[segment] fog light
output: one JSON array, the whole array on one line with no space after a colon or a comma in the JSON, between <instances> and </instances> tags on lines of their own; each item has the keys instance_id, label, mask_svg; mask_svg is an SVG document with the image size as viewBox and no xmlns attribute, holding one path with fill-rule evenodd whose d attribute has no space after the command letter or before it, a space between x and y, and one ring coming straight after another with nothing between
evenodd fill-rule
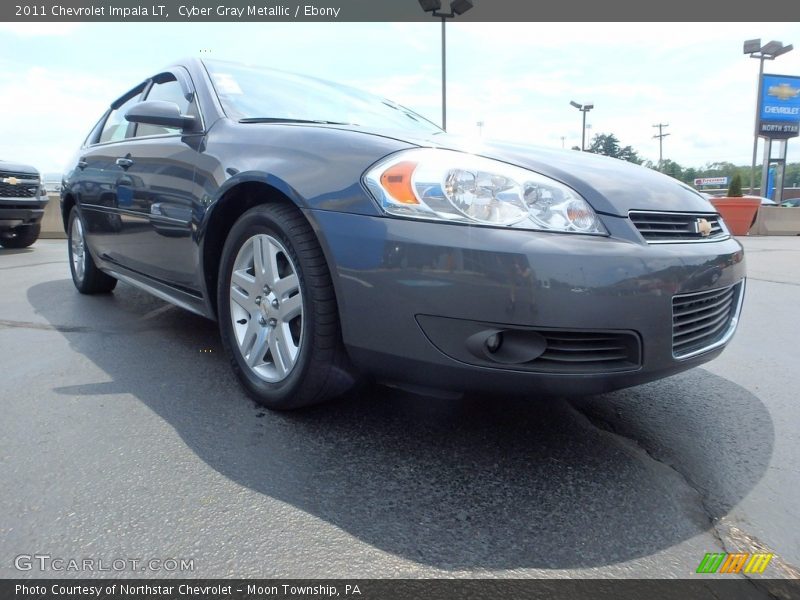
<instances>
[{"instance_id":1,"label":"fog light","mask_svg":"<svg viewBox=\"0 0 800 600\"><path fill-rule=\"evenodd\" d=\"M489 336L485 342L487 351L493 354L498 351L502 344L503 339L501 331Z\"/></svg>"}]
</instances>

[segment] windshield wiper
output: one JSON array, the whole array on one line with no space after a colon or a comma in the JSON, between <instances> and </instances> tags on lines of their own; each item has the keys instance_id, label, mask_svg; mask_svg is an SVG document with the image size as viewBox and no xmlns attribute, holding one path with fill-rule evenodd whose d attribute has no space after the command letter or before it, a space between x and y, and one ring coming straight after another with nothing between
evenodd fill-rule
<instances>
[{"instance_id":1,"label":"windshield wiper","mask_svg":"<svg viewBox=\"0 0 800 600\"><path fill-rule=\"evenodd\" d=\"M348 125L357 125L353 123L338 122L323 120L316 120L298 119L275 117L253 117L249 118L245 118L239 119L238 123L294 123L317 124Z\"/></svg>"}]
</instances>

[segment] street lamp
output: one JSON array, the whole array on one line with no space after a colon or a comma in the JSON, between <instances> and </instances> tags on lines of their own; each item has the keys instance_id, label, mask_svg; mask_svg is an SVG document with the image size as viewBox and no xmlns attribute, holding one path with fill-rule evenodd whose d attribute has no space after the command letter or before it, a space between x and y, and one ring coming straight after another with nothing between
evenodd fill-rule
<instances>
[{"instance_id":1,"label":"street lamp","mask_svg":"<svg viewBox=\"0 0 800 600\"><path fill-rule=\"evenodd\" d=\"M582 133L581 150L585 152L585 143L586 121L586 113L595 107L594 106L593 103L587 103L582 105L574 101L570 101L570 105L578 109L583 114L582 119Z\"/></svg>"},{"instance_id":2,"label":"street lamp","mask_svg":"<svg viewBox=\"0 0 800 600\"><path fill-rule=\"evenodd\" d=\"M758 129L759 111L760 100L763 92L762 85L762 79L765 60L773 60L779 56L792 50L793 46L790 44L784 46L782 42L773 40L762 47L760 38L743 41L743 54L749 54L751 58L759 59L760 62L758 80L758 89L756 103L753 152L751 170L750 194L754 194L755 180L755 174L759 133ZM762 196L765 196L764 189L765 182L762 182Z\"/></svg>"},{"instance_id":3,"label":"street lamp","mask_svg":"<svg viewBox=\"0 0 800 600\"><path fill-rule=\"evenodd\" d=\"M442 129L446 131L446 35L445 26L447 18L453 18L464 13L473 8L473 4L471 0L452 0L450 3L450 12L446 13L440 12L442 5L441 0L419 0L419 3L424 12L430 12L433 17L441 18L442 28L441 41L442 39L442 55L441 59L442 71Z\"/></svg>"}]
</instances>

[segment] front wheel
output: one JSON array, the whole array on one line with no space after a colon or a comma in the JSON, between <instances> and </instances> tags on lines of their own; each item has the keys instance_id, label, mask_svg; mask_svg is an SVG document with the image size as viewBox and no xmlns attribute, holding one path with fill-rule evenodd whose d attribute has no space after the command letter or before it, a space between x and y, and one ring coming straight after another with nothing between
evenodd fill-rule
<instances>
[{"instance_id":1,"label":"front wheel","mask_svg":"<svg viewBox=\"0 0 800 600\"><path fill-rule=\"evenodd\" d=\"M0 246L11 249L17 249L26 248L33 244L39 237L41 230L41 224L35 224L31 225L22 225L12 229L0 233Z\"/></svg>"},{"instance_id":2,"label":"front wheel","mask_svg":"<svg viewBox=\"0 0 800 600\"><path fill-rule=\"evenodd\" d=\"M302 214L294 206L267 204L250 209L233 226L226 241L221 260L217 299L222 342L235 372L249 393L260 403L271 409L292 409L322 402L347 390L353 384L341 338L336 301L329 271L314 233Z\"/></svg>"}]
</instances>

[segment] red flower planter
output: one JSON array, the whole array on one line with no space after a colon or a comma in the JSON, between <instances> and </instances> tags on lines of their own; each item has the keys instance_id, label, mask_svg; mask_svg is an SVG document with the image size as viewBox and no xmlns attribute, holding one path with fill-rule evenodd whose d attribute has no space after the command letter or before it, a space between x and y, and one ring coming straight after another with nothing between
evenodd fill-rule
<instances>
[{"instance_id":1,"label":"red flower planter","mask_svg":"<svg viewBox=\"0 0 800 600\"><path fill-rule=\"evenodd\" d=\"M736 197L723 197L710 199L710 201L720 214L725 222L728 228L733 235L741 236L746 235L751 227L761 202L760 199Z\"/></svg>"}]
</instances>

